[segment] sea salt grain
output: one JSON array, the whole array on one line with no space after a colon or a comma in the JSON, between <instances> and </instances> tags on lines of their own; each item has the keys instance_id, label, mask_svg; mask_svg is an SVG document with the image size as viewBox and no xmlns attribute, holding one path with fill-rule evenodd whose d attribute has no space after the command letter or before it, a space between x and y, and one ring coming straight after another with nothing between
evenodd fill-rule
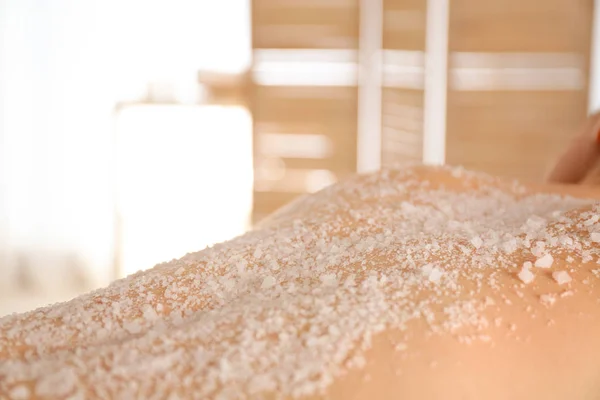
<instances>
[{"instance_id":1,"label":"sea salt grain","mask_svg":"<svg viewBox=\"0 0 600 400\"><path fill-rule=\"evenodd\" d=\"M31 392L26 386L22 385L18 385L11 390L9 394L9 398L13 400L27 400L31 398Z\"/></svg>"},{"instance_id":2,"label":"sea salt grain","mask_svg":"<svg viewBox=\"0 0 600 400\"><path fill-rule=\"evenodd\" d=\"M554 271L552 274L553 279L560 285L565 284L571 282L572 278L570 276L567 271Z\"/></svg>"},{"instance_id":3,"label":"sea salt grain","mask_svg":"<svg viewBox=\"0 0 600 400\"><path fill-rule=\"evenodd\" d=\"M336 286L337 284L337 278L335 274L326 274L322 276L321 275L321 280L324 285L327 286Z\"/></svg>"},{"instance_id":4,"label":"sea salt grain","mask_svg":"<svg viewBox=\"0 0 600 400\"><path fill-rule=\"evenodd\" d=\"M442 270L437 267L432 267L429 271L427 276L429 281L435 283L439 283L439 282L443 275L444 274Z\"/></svg>"},{"instance_id":5,"label":"sea salt grain","mask_svg":"<svg viewBox=\"0 0 600 400\"><path fill-rule=\"evenodd\" d=\"M528 284L532 282L534 280L535 276L531 271L530 269L524 266L518 273L518 277L523 283Z\"/></svg>"},{"instance_id":6,"label":"sea salt grain","mask_svg":"<svg viewBox=\"0 0 600 400\"><path fill-rule=\"evenodd\" d=\"M554 294L544 294L540 296L540 300L542 303L543 304L547 306L551 306L555 304L556 300L556 295Z\"/></svg>"},{"instance_id":7,"label":"sea salt grain","mask_svg":"<svg viewBox=\"0 0 600 400\"><path fill-rule=\"evenodd\" d=\"M472 238L471 241L470 241L474 248L478 249L483 245L483 241L480 236L476 236Z\"/></svg>"},{"instance_id":8,"label":"sea salt grain","mask_svg":"<svg viewBox=\"0 0 600 400\"><path fill-rule=\"evenodd\" d=\"M508 254L511 254L515 252L518 248L518 244L516 238L512 237L511 237L505 241L502 245L503 250Z\"/></svg>"},{"instance_id":9,"label":"sea salt grain","mask_svg":"<svg viewBox=\"0 0 600 400\"><path fill-rule=\"evenodd\" d=\"M273 287L276 283L276 279L272 276L266 276L263 280L261 286L262 289L269 289Z\"/></svg>"},{"instance_id":10,"label":"sea salt grain","mask_svg":"<svg viewBox=\"0 0 600 400\"><path fill-rule=\"evenodd\" d=\"M553 265L554 260L552 256L553 255L547 254L535 260L534 266L538 268L549 268Z\"/></svg>"}]
</instances>

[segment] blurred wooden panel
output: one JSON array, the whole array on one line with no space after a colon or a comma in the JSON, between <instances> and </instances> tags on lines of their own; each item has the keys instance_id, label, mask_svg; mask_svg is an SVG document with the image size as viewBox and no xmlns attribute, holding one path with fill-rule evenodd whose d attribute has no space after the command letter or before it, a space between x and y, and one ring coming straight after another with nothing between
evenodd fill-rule
<instances>
[{"instance_id":1,"label":"blurred wooden panel","mask_svg":"<svg viewBox=\"0 0 600 400\"><path fill-rule=\"evenodd\" d=\"M588 51L593 5L594 0L452 0L450 10L450 48L454 51L517 51L550 52Z\"/></svg>"},{"instance_id":2,"label":"blurred wooden panel","mask_svg":"<svg viewBox=\"0 0 600 400\"><path fill-rule=\"evenodd\" d=\"M285 167L311 169L315 168L332 170L336 175L354 172L356 163L357 98L358 94L356 87L352 88L324 87L282 87L256 86L254 90L253 103L253 113L255 124L255 158L259 164L265 155L260 149L261 135L266 134L323 135L331 144L332 150L331 155L324 159L314 159L308 158L287 160L282 156L283 162L292 164Z\"/></svg>"},{"instance_id":3,"label":"blurred wooden panel","mask_svg":"<svg viewBox=\"0 0 600 400\"><path fill-rule=\"evenodd\" d=\"M314 131L308 131L300 130L294 134L300 136L304 135L307 136L317 132L324 137L328 139L331 145L331 151L328 155L300 156L287 155L283 152L277 155L277 151L266 151L261 145L261 138L263 131L257 129L255 133L255 157L258 162L265 157L274 157L281 158L285 163L287 168L302 169L327 169L333 171L337 175L344 175L355 172L356 164L356 128L357 127L344 124L340 127L331 128L328 124L320 123ZM344 125L349 129L343 129Z\"/></svg>"},{"instance_id":4,"label":"blurred wooden panel","mask_svg":"<svg viewBox=\"0 0 600 400\"><path fill-rule=\"evenodd\" d=\"M382 139L382 166L389 166L404 162L417 162L422 160L423 147L423 90L418 90L391 88L384 88L383 92Z\"/></svg>"},{"instance_id":5,"label":"blurred wooden panel","mask_svg":"<svg viewBox=\"0 0 600 400\"><path fill-rule=\"evenodd\" d=\"M426 32L426 20L427 0L383 0L383 67L382 114L382 166L392 166L399 163L422 161L424 62L424 56Z\"/></svg>"},{"instance_id":6,"label":"blurred wooden panel","mask_svg":"<svg viewBox=\"0 0 600 400\"><path fill-rule=\"evenodd\" d=\"M575 124L581 123L582 110L586 105L587 99L577 91L569 91L559 92L555 91L539 92L530 91L496 92L483 92L453 91L452 96L452 101L449 107L448 124L452 125L467 121L472 129L455 130L452 136L461 140L465 140L474 135L471 131L481 131L492 132L502 136L516 133L499 124L503 124L508 120L512 124L516 124L523 130L534 132L541 137L548 137L548 130L539 128L550 128L550 131L570 129Z\"/></svg>"},{"instance_id":7,"label":"blurred wooden panel","mask_svg":"<svg viewBox=\"0 0 600 400\"><path fill-rule=\"evenodd\" d=\"M450 47L446 162L496 174L534 181L542 179L550 164L558 155L586 117L589 55L591 35L593 0L488 0L476 1L458 0L451 3L449 39Z\"/></svg>"},{"instance_id":8,"label":"blurred wooden panel","mask_svg":"<svg viewBox=\"0 0 600 400\"><path fill-rule=\"evenodd\" d=\"M561 151L586 115L587 99L584 91L546 92L462 92L456 91L449 97L448 112L447 162L506 176L512 176L527 180L538 180L542 178L549 165Z\"/></svg>"},{"instance_id":9,"label":"blurred wooden panel","mask_svg":"<svg viewBox=\"0 0 600 400\"><path fill-rule=\"evenodd\" d=\"M384 15L383 16L383 49L410 50L424 50L425 46L426 24L426 0L383 0Z\"/></svg>"},{"instance_id":10,"label":"blurred wooden panel","mask_svg":"<svg viewBox=\"0 0 600 400\"><path fill-rule=\"evenodd\" d=\"M291 124L303 123L309 120L315 120L327 122L333 129L339 123L356 123L357 101L358 92L356 87L341 88L337 87L284 87L256 86L253 95L254 106L253 111L254 118L261 123L268 123L273 122Z\"/></svg>"},{"instance_id":11,"label":"blurred wooden panel","mask_svg":"<svg viewBox=\"0 0 600 400\"><path fill-rule=\"evenodd\" d=\"M255 182L253 220L256 222L301 195L318 190L355 172L356 162L358 93L357 84L357 52L359 29L358 0L254 0L252 8L253 46L255 57L252 74L253 85L250 91L250 106L254 120L254 146ZM314 138L323 138L329 147L324 153ZM307 140L298 146L302 151L293 151L292 145L303 138Z\"/></svg>"},{"instance_id":12,"label":"blurred wooden panel","mask_svg":"<svg viewBox=\"0 0 600 400\"><path fill-rule=\"evenodd\" d=\"M198 82L202 85L205 90L204 104L231 105L241 105L248 108L249 92L251 84L250 78L250 74L246 72L241 74L232 74L220 73L212 71L204 71L202 70L198 72Z\"/></svg>"},{"instance_id":13,"label":"blurred wooden panel","mask_svg":"<svg viewBox=\"0 0 600 400\"><path fill-rule=\"evenodd\" d=\"M330 48L334 49L345 48L356 48L358 43L359 17L359 0L314 1L263 0L253 0L252 5L252 32L254 48Z\"/></svg>"}]
</instances>

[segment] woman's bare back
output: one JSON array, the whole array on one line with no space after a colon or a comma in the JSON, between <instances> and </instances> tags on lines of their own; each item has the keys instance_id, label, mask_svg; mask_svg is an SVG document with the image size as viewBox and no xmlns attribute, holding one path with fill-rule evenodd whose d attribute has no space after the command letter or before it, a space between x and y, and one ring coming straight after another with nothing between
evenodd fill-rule
<instances>
[{"instance_id":1,"label":"woman's bare back","mask_svg":"<svg viewBox=\"0 0 600 400\"><path fill-rule=\"evenodd\" d=\"M593 188L556 186L532 187L454 168L415 167L356 177L289 205L246 235L115 282L110 286L70 301L28 313L0 319L0 397L54 399L318 398L345 399L596 399L600 394L600 210L590 198L600 197Z\"/></svg>"}]
</instances>

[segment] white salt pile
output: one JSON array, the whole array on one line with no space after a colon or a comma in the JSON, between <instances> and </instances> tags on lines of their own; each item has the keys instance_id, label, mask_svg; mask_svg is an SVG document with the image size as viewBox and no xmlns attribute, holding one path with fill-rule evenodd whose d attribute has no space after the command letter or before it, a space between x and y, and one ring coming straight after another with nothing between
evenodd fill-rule
<instances>
[{"instance_id":1,"label":"white salt pile","mask_svg":"<svg viewBox=\"0 0 600 400\"><path fill-rule=\"evenodd\" d=\"M406 330L411 321L425 319L432 334L442 334L470 326L474 335L460 337L461 341L490 340L485 330L507 323L498 318L488 323L482 311L494 305L494 300L481 294L484 287L509 306L513 303L503 294L524 284L536 285L534 268L553 268L564 252L573 258L573 266L583 257L598 258L596 232L600 232L597 207L574 215L566 212L592 203L554 195L528 194L518 183L500 190L498 180L459 169L437 168L437 176L446 176L446 187L426 178L419 168L398 171L384 171L338 184L288 206L252 232L228 242L139 273L71 301L0 320L0 396L10 393L13 398L26 399L32 396L51 398L153 399L200 398L238 398L241 392L251 396L266 392L295 397L322 393L336 378L351 368L362 368L366 363L365 353L375 335L386 330ZM564 270L553 272L554 285L568 283L572 277ZM507 273L515 279L512 288L498 284L498 273ZM402 341L395 346L399 352L410 352L410 345ZM546 304L561 300L553 296L542 299ZM577 229L586 231L586 237L578 236ZM521 261L534 255L533 263ZM464 281L475 283L464 289Z\"/></svg>"}]
</instances>

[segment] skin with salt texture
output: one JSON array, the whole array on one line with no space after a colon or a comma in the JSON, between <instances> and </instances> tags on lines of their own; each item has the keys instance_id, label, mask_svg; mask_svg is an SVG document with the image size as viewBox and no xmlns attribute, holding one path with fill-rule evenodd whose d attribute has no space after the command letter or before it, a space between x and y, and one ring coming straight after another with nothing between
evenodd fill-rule
<instances>
[{"instance_id":1,"label":"skin with salt texture","mask_svg":"<svg viewBox=\"0 0 600 400\"><path fill-rule=\"evenodd\" d=\"M27 399L237 399L318 398L341 399L596 399L600 394L600 279L598 272L600 246L589 238L600 226L593 218L600 210L592 198L600 195L591 189L557 186L529 187L460 169L415 167L355 177L286 206L251 232L230 241L134 275L66 303L0 319L0 398ZM542 253L552 255L552 266L535 269L536 279L525 285L518 275L526 261L533 264ZM571 281L559 285L552 277L552 272L567 271Z\"/></svg>"}]
</instances>

